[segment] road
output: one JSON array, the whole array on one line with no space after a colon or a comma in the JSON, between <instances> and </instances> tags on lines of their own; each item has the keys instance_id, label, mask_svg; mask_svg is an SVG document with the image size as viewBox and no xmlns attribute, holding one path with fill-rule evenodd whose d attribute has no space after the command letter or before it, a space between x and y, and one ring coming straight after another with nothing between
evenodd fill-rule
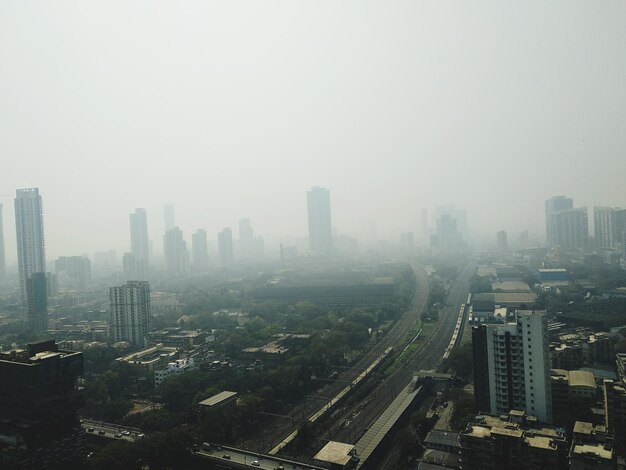
<instances>
[{"instance_id":1,"label":"road","mask_svg":"<svg viewBox=\"0 0 626 470\"><path fill-rule=\"evenodd\" d=\"M345 412L323 437L342 442L355 443L361 436L390 404L398 393L411 381L414 371L422 369L435 369L440 363L441 358L452 337L458 316L460 306L466 302L469 286L469 280L475 271L476 263L469 260L458 272L448 292L446 304L439 314L439 321L402 366L397 369L379 385L370 396L366 403L357 403L347 408ZM350 422L346 427L346 421Z\"/></svg>"},{"instance_id":2,"label":"road","mask_svg":"<svg viewBox=\"0 0 626 470\"><path fill-rule=\"evenodd\" d=\"M90 434L105 438L123 440L133 442L143 437L144 435L140 430L103 422L91 420L83 420L80 425Z\"/></svg>"}]
</instances>

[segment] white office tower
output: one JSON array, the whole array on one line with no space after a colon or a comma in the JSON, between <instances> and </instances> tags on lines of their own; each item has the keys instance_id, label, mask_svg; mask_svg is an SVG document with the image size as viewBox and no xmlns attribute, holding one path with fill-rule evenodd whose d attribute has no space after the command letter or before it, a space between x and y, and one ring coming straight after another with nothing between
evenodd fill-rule
<instances>
[{"instance_id":1,"label":"white office tower","mask_svg":"<svg viewBox=\"0 0 626 470\"><path fill-rule=\"evenodd\" d=\"M175 222L174 205L166 205L163 207L164 217L164 231L166 232L172 229L176 226Z\"/></svg>"},{"instance_id":2,"label":"white office tower","mask_svg":"<svg viewBox=\"0 0 626 470\"><path fill-rule=\"evenodd\" d=\"M486 350L487 354L490 407L492 413L505 414L513 409L524 410L528 413L536 416L544 423L552 422L550 368L551 368L547 322L545 311L517 311L515 320L500 324L486 325Z\"/></svg>"},{"instance_id":3,"label":"white office tower","mask_svg":"<svg viewBox=\"0 0 626 470\"><path fill-rule=\"evenodd\" d=\"M45 256L44 228L43 221L42 201L38 188L16 189L15 212L18 262L21 294L23 303L27 305L27 281L34 273L45 273L46 269Z\"/></svg>"},{"instance_id":4,"label":"white office tower","mask_svg":"<svg viewBox=\"0 0 626 470\"><path fill-rule=\"evenodd\" d=\"M127 341L136 347L145 347L147 343L147 334L151 331L152 321L150 301L150 283L143 281L129 281L124 286L110 287L110 310L111 314L110 327L110 334L114 342Z\"/></svg>"},{"instance_id":5,"label":"white office tower","mask_svg":"<svg viewBox=\"0 0 626 470\"><path fill-rule=\"evenodd\" d=\"M202 229L198 229L192 236L192 246L193 262L194 268L197 272L201 272L207 270L209 265L208 245L207 234L206 230Z\"/></svg>"}]
</instances>

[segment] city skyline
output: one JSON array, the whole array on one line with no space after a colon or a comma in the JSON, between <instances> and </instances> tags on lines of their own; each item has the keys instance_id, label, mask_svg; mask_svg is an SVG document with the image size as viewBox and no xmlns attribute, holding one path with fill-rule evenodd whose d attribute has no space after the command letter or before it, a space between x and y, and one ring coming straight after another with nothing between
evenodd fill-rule
<instances>
[{"instance_id":1,"label":"city skyline","mask_svg":"<svg viewBox=\"0 0 626 470\"><path fill-rule=\"evenodd\" d=\"M94 3L79 9L63 0L34 12L19 2L10 2L0 21L0 50L6 70L0 77L0 152L9 162L0 176L0 203L5 203L5 233L8 262L13 263L15 242L9 207L12 189L37 185L46 196L47 240L53 257L91 253L112 248L122 254L126 249L125 215L138 207L145 207L150 215L150 239L160 241L163 234L163 205L176 207L176 224L187 234L204 227L212 240L222 226L236 227L240 218L250 217L264 239L306 235L307 223L299 195L314 184L332 189L333 217L338 233L357 236L368 233L369 220L376 220L380 238L413 231L422 209L456 202L467 210L470 228L491 235L502 228L511 234L535 227L543 232L542 203L553 195L568 194L582 205L626 206L620 177L626 169L626 133L620 131L626 119L626 56L614 45L626 43L625 14L622 3L561 2L526 5L514 16L505 5L490 5L488 14L471 4L445 5L402 2L394 9L352 2L284 7L276 16L269 6L252 5L249 17L232 5L194 3L187 11L170 4L151 11L142 25L133 20L146 13L140 5L124 4L113 10ZM525 173L524 197L509 197L512 168ZM100 24L116 26L116 37L98 34ZM234 38L228 49L214 47L220 35Z\"/></svg>"}]
</instances>

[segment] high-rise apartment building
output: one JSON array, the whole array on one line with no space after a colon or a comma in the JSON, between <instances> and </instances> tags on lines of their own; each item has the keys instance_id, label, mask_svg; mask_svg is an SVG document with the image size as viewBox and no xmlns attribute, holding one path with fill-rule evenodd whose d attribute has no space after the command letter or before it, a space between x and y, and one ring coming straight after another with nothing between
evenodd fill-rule
<instances>
[{"instance_id":1,"label":"high-rise apartment building","mask_svg":"<svg viewBox=\"0 0 626 470\"><path fill-rule=\"evenodd\" d=\"M188 256L186 243L183 238L183 234L179 227L175 227L165 233L163 239L164 251L167 271L172 275L178 276L186 274L188 270Z\"/></svg>"},{"instance_id":2,"label":"high-rise apartment building","mask_svg":"<svg viewBox=\"0 0 626 470\"><path fill-rule=\"evenodd\" d=\"M601 249L606 249L606 250L614 248L616 240L614 240L615 232L613 227L614 219L614 209L610 207L600 207L596 206L593 211L594 221L594 233L595 247Z\"/></svg>"},{"instance_id":3,"label":"high-rise apartment building","mask_svg":"<svg viewBox=\"0 0 626 470\"><path fill-rule=\"evenodd\" d=\"M555 215L561 211L568 210L573 208L573 199L565 196L557 196L545 201L545 213L546 227L547 243L549 247L554 247L559 244L557 231L557 227L555 221Z\"/></svg>"},{"instance_id":4,"label":"high-rise apartment building","mask_svg":"<svg viewBox=\"0 0 626 470\"><path fill-rule=\"evenodd\" d=\"M43 226L43 210L39 188L17 189L15 200L15 231L17 238L17 261L19 269L22 301L27 308L31 325L41 331L47 326L47 307L45 314L45 322L43 318L44 314L41 310L41 305L32 305L28 303L41 297L41 274L45 282L46 264L46 253ZM41 273L34 281L30 278L37 273Z\"/></svg>"},{"instance_id":5,"label":"high-rise apartment building","mask_svg":"<svg viewBox=\"0 0 626 470\"><path fill-rule=\"evenodd\" d=\"M614 247L616 251L626 257L626 209L620 208L616 208L613 212L613 233Z\"/></svg>"},{"instance_id":6,"label":"high-rise apartment building","mask_svg":"<svg viewBox=\"0 0 626 470\"><path fill-rule=\"evenodd\" d=\"M512 409L523 410L548 424L552 421L550 367L550 356L547 325L545 311L529 311L521 310L516 312L515 318L502 324L479 325L473 328L473 353L475 368L475 398L479 410L498 414L507 413Z\"/></svg>"},{"instance_id":7,"label":"high-rise apartment building","mask_svg":"<svg viewBox=\"0 0 626 470\"><path fill-rule=\"evenodd\" d=\"M203 229L198 229L192 236L192 259L195 271L203 271L208 269L209 264L208 245L207 232Z\"/></svg>"},{"instance_id":8,"label":"high-rise apartment building","mask_svg":"<svg viewBox=\"0 0 626 470\"><path fill-rule=\"evenodd\" d=\"M498 251L503 252L509 251L508 250L507 232L503 230L499 231L498 231L496 236L497 242Z\"/></svg>"},{"instance_id":9,"label":"high-rise apartment building","mask_svg":"<svg viewBox=\"0 0 626 470\"><path fill-rule=\"evenodd\" d=\"M174 205L166 205L163 207L164 217L164 231L166 232L172 229L176 226L175 224Z\"/></svg>"},{"instance_id":10,"label":"high-rise apartment building","mask_svg":"<svg viewBox=\"0 0 626 470\"><path fill-rule=\"evenodd\" d=\"M568 249L584 249L588 247L589 237L588 214L587 208L583 207L561 211L554 215L554 219L557 229L557 237L558 245Z\"/></svg>"},{"instance_id":11,"label":"high-rise apartment building","mask_svg":"<svg viewBox=\"0 0 626 470\"><path fill-rule=\"evenodd\" d=\"M62 286L80 290L84 290L91 282L91 264L89 259L85 256L67 256L65 257L59 257L55 262L55 272Z\"/></svg>"},{"instance_id":12,"label":"high-rise apartment building","mask_svg":"<svg viewBox=\"0 0 626 470\"><path fill-rule=\"evenodd\" d=\"M145 347L147 342L147 334L151 331L152 323L150 296L150 283L143 281L130 281L123 285L110 288L110 312L111 316L110 325L110 330L111 336L114 342L127 341L136 347Z\"/></svg>"},{"instance_id":13,"label":"high-rise apartment building","mask_svg":"<svg viewBox=\"0 0 626 470\"><path fill-rule=\"evenodd\" d=\"M232 230L229 228L225 228L220 232L218 234L218 252L221 266L229 266L233 264L234 260L233 249L233 245Z\"/></svg>"},{"instance_id":14,"label":"high-rise apartment building","mask_svg":"<svg viewBox=\"0 0 626 470\"><path fill-rule=\"evenodd\" d=\"M254 234L250 219L249 218L239 219L239 255L243 258L247 258L252 257L254 253L255 243Z\"/></svg>"},{"instance_id":15,"label":"high-rise apartment building","mask_svg":"<svg viewBox=\"0 0 626 470\"><path fill-rule=\"evenodd\" d=\"M331 255L333 248L332 228L330 198L330 193L328 189L319 187L314 187L307 192L308 223L309 245L311 253L318 255Z\"/></svg>"},{"instance_id":16,"label":"high-rise apartment building","mask_svg":"<svg viewBox=\"0 0 626 470\"><path fill-rule=\"evenodd\" d=\"M6 274L6 264L5 249L4 241L3 218L3 206L0 202L0 282Z\"/></svg>"},{"instance_id":17,"label":"high-rise apartment building","mask_svg":"<svg viewBox=\"0 0 626 470\"><path fill-rule=\"evenodd\" d=\"M149 264L149 258L150 248L147 224L147 215L146 210L142 208L137 208L135 212L129 215L131 243L131 252L135 258L136 262L142 264L147 271Z\"/></svg>"}]
</instances>

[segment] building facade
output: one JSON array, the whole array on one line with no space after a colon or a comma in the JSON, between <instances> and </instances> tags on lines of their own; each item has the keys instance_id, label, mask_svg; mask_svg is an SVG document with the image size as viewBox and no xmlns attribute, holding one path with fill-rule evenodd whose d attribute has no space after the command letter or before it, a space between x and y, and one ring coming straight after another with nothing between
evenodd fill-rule
<instances>
[{"instance_id":1,"label":"building facade","mask_svg":"<svg viewBox=\"0 0 626 470\"><path fill-rule=\"evenodd\" d=\"M43 216L42 199L37 188L29 188L16 190L15 207L16 234L18 262L20 286L23 303L27 306L27 282L32 274L46 272L45 249Z\"/></svg>"},{"instance_id":2,"label":"building facade","mask_svg":"<svg viewBox=\"0 0 626 470\"><path fill-rule=\"evenodd\" d=\"M225 228L220 232L218 234L218 253L221 266L231 266L234 262L233 243L232 230L229 228Z\"/></svg>"},{"instance_id":3,"label":"building facade","mask_svg":"<svg viewBox=\"0 0 626 470\"><path fill-rule=\"evenodd\" d=\"M562 211L572 209L573 207L573 199L565 196L557 196L545 201L545 210L546 232L547 243L549 247L555 247L559 244L557 231L557 227L555 219L556 214Z\"/></svg>"},{"instance_id":4,"label":"building facade","mask_svg":"<svg viewBox=\"0 0 626 470\"><path fill-rule=\"evenodd\" d=\"M186 274L188 270L188 256L186 243L183 238L183 234L179 227L175 227L165 233L163 239L166 268L169 274L174 276L178 276Z\"/></svg>"},{"instance_id":5,"label":"building facade","mask_svg":"<svg viewBox=\"0 0 626 470\"><path fill-rule=\"evenodd\" d=\"M192 236L192 258L194 269L197 271L203 271L208 269L209 265L208 245L207 232L203 229L198 229Z\"/></svg>"},{"instance_id":6,"label":"building facade","mask_svg":"<svg viewBox=\"0 0 626 470\"><path fill-rule=\"evenodd\" d=\"M129 215L131 244L131 252L135 258L136 262L142 264L147 270L149 265L149 243L147 223L147 214L146 210L142 208L137 208L135 212Z\"/></svg>"},{"instance_id":7,"label":"building facade","mask_svg":"<svg viewBox=\"0 0 626 470\"><path fill-rule=\"evenodd\" d=\"M472 335L476 341L473 346L473 355L476 366L475 375L475 394L477 405L482 412L489 402L488 410L492 413L507 413L513 409L524 410L528 413L538 417L542 422L548 423L552 422L550 368L550 355L547 325L545 311L525 311L521 310L516 312L515 319L501 324L478 325ZM488 394L485 392L488 384Z\"/></svg>"},{"instance_id":8,"label":"building facade","mask_svg":"<svg viewBox=\"0 0 626 470\"><path fill-rule=\"evenodd\" d=\"M137 347L145 347L147 343L147 337L152 327L152 320L150 300L150 283L143 281L129 281L124 286L110 287L110 312L111 316L110 325L110 330L111 336L114 342L126 341Z\"/></svg>"},{"instance_id":9,"label":"building facade","mask_svg":"<svg viewBox=\"0 0 626 470\"><path fill-rule=\"evenodd\" d=\"M330 255L333 249L332 226L330 198L330 193L328 189L319 187L314 187L307 192L308 231L309 237L309 247L312 254L317 255Z\"/></svg>"}]
</instances>

